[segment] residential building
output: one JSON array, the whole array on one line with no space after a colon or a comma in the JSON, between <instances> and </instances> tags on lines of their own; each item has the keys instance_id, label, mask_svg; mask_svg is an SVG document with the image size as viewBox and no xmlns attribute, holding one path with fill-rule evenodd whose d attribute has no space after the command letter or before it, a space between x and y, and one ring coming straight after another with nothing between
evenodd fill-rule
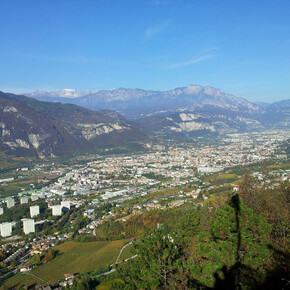
<instances>
[{"instance_id":1,"label":"residential building","mask_svg":"<svg viewBox=\"0 0 290 290\"><path fill-rule=\"evenodd\" d=\"M53 206L52 207L52 215L54 216L58 216L62 214L62 205L55 205Z\"/></svg>"},{"instance_id":2,"label":"residential building","mask_svg":"<svg viewBox=\"0 0 290 290\"><path fill-rule=\"evenodd\" d=\"M34 219L23 219L23 230L25 234L34 233L35 231L35 226Z\"/></svg>"},{"instance_id":3,"label":"residential building","mask_svg":"<svg viewBox=\"0 0 290 290\"><path fill-rule=\"evenodd\" d=\"M30 215L32 219L33 217L39 215L39 206L35 205L36 206L30 206Z\"/></svg>"},{"instance_id":4,"label":"residential building","mask_svg":"<svg viewBox=\"0 0 290 290\"><path fill-rule=\"evenodd\" d=\"M27 196L24 196L20 198L20 202L21 204L25 204L28 203L29 199Z\"/></svg>"},{"instance_id":5,"label":"residential building","mask_svg":"<svg viewBox=\"0 0 290 290\"><path fill-rule=\"evenodd\" d=\"M32 201L37 201L38 200L38 196L36 195L32 195L31 198Z\"/></svg>"},{"instance_id":6,"label":"residential building","mask_svg":"<svg viewBox=\"0 0 290 290\"><path fill-rule=\"evenodd\" d=\"M0 226L0 233L2 237L7 237L11 236L12 232L12 223L10 222L4 222L6 223L1 223Z\"/></svg>"},{"instance_id":7,"label":"residential building","mask_svg":"<svg viewBox=\"0 0 290 290\"><path fill-rule=\"evenodd\" d=\"M69 210L70 208L70 201L66 200L62 200L64 201L61 201L61 205L63 208L63 210Z\"/></svg>"},{"instance_id":8,"label":"residential building","mask_svg":"<svg viewBox=\"0 0 290 290\"><path fill-rule=\"evenodd\" d=\"M7 208L10 208L14 206L15 204L15 202L13 198L9 198L11 199L7 199L6 204L7 202Z\"/></svg>"}]
</instances>

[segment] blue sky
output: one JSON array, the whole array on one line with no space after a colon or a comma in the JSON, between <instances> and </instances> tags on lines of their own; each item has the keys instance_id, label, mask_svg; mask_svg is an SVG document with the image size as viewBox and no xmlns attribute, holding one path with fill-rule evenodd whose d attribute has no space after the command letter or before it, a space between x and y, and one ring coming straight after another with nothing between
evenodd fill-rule
<instances>
[{"instance_id":1,"label":"blue sky","mask_svg":"<svg viewBox=\"0 0 290 290\"><path fill-rule=\"evenodd\" d=\"M0 91L21 93L36 90L51 90L69 88L80 90L90 90L107 89L122 87L158 90L166 90L193 84L217 87L224 91L249 100L271 102L290 98L290 0L238 0L136 0L132 1L126 0L24 0L0 0Z\"/></svg>"}]
</instances>

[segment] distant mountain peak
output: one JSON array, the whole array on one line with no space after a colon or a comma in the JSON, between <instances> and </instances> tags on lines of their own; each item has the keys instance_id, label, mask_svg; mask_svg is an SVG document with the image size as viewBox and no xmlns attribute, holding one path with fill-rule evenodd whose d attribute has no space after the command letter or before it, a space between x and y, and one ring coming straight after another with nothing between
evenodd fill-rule
<instances>
[{"instance_id":1,"label":"distant mountain peak","mask_svg":"<svg viewBox=\"0 0 290 290\"><path fill-rule=\"evenodd\" d=\"M87 90L82 92L78 92L77 90L73 89L57 89L59 90L51 91L38 90L31 93L26 94L26 96L35 98L37 99L41 97L48 97L55 98L53 97L68 98L76 98L83 97L83 96L91 94L91 91Z\"/></svg>"},{"instance_id":2,"label":"distant mountain peak","mask_svg":"<svg viewBox=\"0 0 290 290\"><path fill-rule=\"evenodd\" d=\"M96 150L102 147L111 146L113 147L129 141L139 141L145 137L144 133L137 128L116 112L108 111L104 111L94 112L78 106L72 105L65 105L58 103L51 103L38 101L32 98L0 92L0 150L21 155L37 155L42 158L52 156L59 156L77 152L86 152ZM75 90L62 90L61 93L75 94Z\"/></svg>"},{"instance_id":3,"label":"distant mountain peak","mask_svg":"<svg viewBox=\"0 0 290 290\"><path fill-rule=\"evenodd\" d=\"M159 115L167 112L182 111L207 110L228 112L254 114L264 109L248 101L223 92L217 88L209 86L201 86L196 84L192 84L184 87L181 87L166 91L160 91L146 90L135 88L115 88L108 90L91 91L79 92L73 89L67 89L50 92L38 91L25 95L44 101L50 101L76 104L92 110L112 110L120 113L131 119L137 119L141 117Z\"/></svg>"}]
</instances>

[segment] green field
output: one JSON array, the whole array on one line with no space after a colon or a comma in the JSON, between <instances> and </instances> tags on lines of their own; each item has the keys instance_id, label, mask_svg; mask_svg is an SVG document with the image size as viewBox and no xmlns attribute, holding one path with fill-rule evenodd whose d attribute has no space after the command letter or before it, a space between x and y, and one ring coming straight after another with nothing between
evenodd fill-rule
<instances>
[{"instance_id":1,"label":"green field","mask_svg":"<svg viewBox=\"0 0 290 290\"><path fill-rule=\"evenodd\" d=\"M237 178L237 175L235 174L221 174L217 176L217 179L223 180L226 179L232 179Z\"/></svg>"},{"instance_id":2,"label":"green field","mask_svg":"<svg viewBox=\"0 0 290 290\"><path fill-rule=\"evenodd\" d=\"M65 273L83 273L99 269L105 267L114 262L121 248L128 240L119 240L117 241L99 242L79 243L71 241L67 242L55 247L61 254L51 261L25 274L18 274L5 282L0 288L1 289L11 289L11 288L23 285L29 286L35 284L57 281L63 279Z\"/></svg>"},{"instance_id":3,"label":"green field","mask_svg":"<svg viewBox=\"0 0 290 290\"><path fill-rule=\"evenodd\" d=\"M111 286L112 282L110 281L103 281L105 282L101 282L101 284L96 287L96 290L110 290L111 288Z\"/></svg>"},{"instance_id":4,"label":"green field","mask_svg":"<svg viewBox=\"0 0 290 290\"><path fill-rule=\"evenodd\" d=\"M223 174L215 174L208 176L204 177L204 181L210 182L216 184L216 185L220 184L236 182L237 179L238 181L238 176L237 174L225 173Z\"/></svg>"},{"instance_id":5,"label":"green field","mask_svg":"<svg viewBox=\"0 0 290 290\"><path fill-rule=\"evenodd\" d=\"M43 281L45 280L39 279L37 277L27 274L22 274L18 273L18 274L9 279L8 281L3 283L4 284L0 286L0 289L10 289L13 287L15 287L23 285L30 285L46 283Z\"/></svg>"},{"instance_id":6,"label":"green field","mask_svg":"<svg viewBox=\"0 0 290 290\"><path fill-rule=\"evenodd\" d=\"M131 252L133 245L130 245L126 247L125 246L124 251L123 249L121 256L120 254L119 263L122 260L124 260L133 256L135 255Z\"/></svg>"}]
</instances>

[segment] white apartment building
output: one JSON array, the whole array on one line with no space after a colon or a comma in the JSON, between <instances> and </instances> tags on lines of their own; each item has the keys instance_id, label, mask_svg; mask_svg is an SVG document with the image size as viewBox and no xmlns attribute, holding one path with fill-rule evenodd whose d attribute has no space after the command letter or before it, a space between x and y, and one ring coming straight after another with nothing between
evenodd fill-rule
<instances>
[{"instance_id":1,"label":"white apartment building","mask_svg":"<svg viewBox=\"0 0 290 290\"><path fill-rule=\"evenodd\" d=\"M32 195L31 198L32 201L37 201L38 200L38 196L36 195Z\"/></svg>"},{"instance_id":2,"label":"white apartment building","mask_svg":"<svg viewBox=\"0 0 290 290\"><path fill-rule=\"evenodd\" d=\"M24 196L20 198L20 202L21 204L25 204L28 203L29 199L27 196Z\"/></svg>"},{"instance_id":3,"label":"white apartment building","mask_svg":"<svg viewBox=\"0 0 290 290\"><path fill-rule=\"evenodd\" d=\"M52 207L52 215L54 216L58 216L62 214L62 205L55 205L53 206Z\"/></svg>"},{"instance_id":4,"label":"white apartment building","mask_svg":"<svg viewBox=\"0 0 290 290\"><path fill-rule=\"evenodd\" d=\"M15 204L15 202L13 198L9 198L11 199L7 199L6 204L7 202L7 207L10 208L14 206Z\"/></svg>"},{"instance_id":5,"label":"white apartment building","mask_svg":"<svg viewBox=\"0 0 290 290\"><path fill-rule=\"evenodd\" d=\"M35 205L36 206L30 206L30 215L32 219L33 217L39 215L39 206Z\"/></svg>"},{"instance_id":6,"label":"white apartment building","mask_svg":"<svg viewBox=\"0 0 290 290\"><path fill-rule=\"evenodd\" d=\"M25 234L34 233L35 231L35 224L33 219L23 219L23 230Z\"/></svg>"},{"instance_id":7,"label":"white apartment building","mask_svg":"<svg viewBox=\"0 0 290 290\"><path fill-rule=\"evenodd\" d=\"M0 233L2 237L7 237L11 236L12 232L12 223L10 222L4 222L6 223L1 223L0 226Z\"/></svg>"},{"instance_id":8,"label":"white apartment building","mask_svg":"<svg viewBox=\"0 0 290 290\"><path fill-rule=\"evenodd\" d=\"M70 208L70 201L64 200L65 201L61 201L61 206L64 208L69 210Z\"/></svg>"}]
</instances>

